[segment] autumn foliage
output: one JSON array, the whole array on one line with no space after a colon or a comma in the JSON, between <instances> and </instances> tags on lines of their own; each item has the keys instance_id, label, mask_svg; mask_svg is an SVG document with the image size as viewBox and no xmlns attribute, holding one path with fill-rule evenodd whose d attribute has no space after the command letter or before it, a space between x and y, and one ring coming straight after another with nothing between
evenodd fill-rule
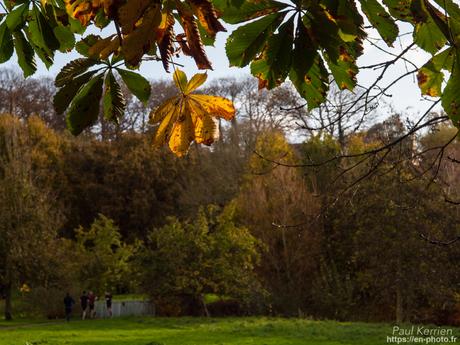
<instances>
[{"instance_id":1,"label":"autumn foliage","mask_svg":"<svg viewBox=\"0 0 460 345\"><path fill-rule=\"evenodd\" d=\"M120 90L120 78L138 99L144 102L150 97L150 87L145 78L133 71L146 61L159 61L167 72L176 66L173 59L177 55L191 56L198 69L212 70L212 63L207 56L205 46L213 44L217 34L227 29L222 22L238 25L227 40L226 53L231 66L244 67L249 65L252 74L258 78L260 88L275 88L289 79L311 109L323 104L332 79L342 89L353 90L357 83L358 59L364 52L363 43L367 36L365 29L366 21L376 30L387 45L393 46L399 34L399 21L413 26L413 43L433 56L418 71L418 81L422 95L441 98L442 106L455 125L459 124L460 56L458 47L460 42L460 7L452 0L294 0L281 2L273 0L128 0L58 0L26 1L2 0L4 12L0 20L0 63L10 60L15 50L19 64L26 77L36 73L36 56L48 67L52 65L56 51L67 52L76 49L83 57L69 63L58 75L55 86L61 87L53 101L58 112L66 112L68 127L75 136L95 123L102 102L105 118L118 122L125 111L125 101ZM199 135L201 124L190 125L196 112L190 109L190 103L179 112L185 120L180 127L194 127L194 135L179 134L178 124L175 133L183 138L180 143L171 144L170 135L166 136L176 153L183 153L190 140L211 143L211 132ZM93 25L104 30L105 37L93 34L84 35L86 28ZM211 126L210 118L204 117L203 126Z\"/></svg>"},{"instance_id":2,"label":"autumn foliage","mask_svg":"<svg viewBox=\"0 0 460 345\"><path fill-rule=\"evenodd\" d=\"M197 94L191 93L206 81L207 74L197 74L188 81L184 72L177 70L174 74L174 81L180 92L178 96L171 98L166 101L152 113L150 119L152 123L160 123L154 139L155 144L160 145L166 142L174 153L180 156L186 153L192 140L199 144L211 145L219 134L218 123L217 118L222 118L229 121L235 117L235 110L232 102L222 97Z\"/></svg>"}]
</instances>

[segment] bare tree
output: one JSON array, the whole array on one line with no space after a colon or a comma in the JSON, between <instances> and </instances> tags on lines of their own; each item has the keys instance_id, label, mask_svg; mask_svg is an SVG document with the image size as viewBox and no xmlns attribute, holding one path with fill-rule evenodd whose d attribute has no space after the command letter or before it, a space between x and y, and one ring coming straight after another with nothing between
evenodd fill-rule
<instances>
[{"instance_id":1,"label":"bare tree","mask_svg":"<svg viewBox=\"0 0 460 345\"><path fill-rule=\"evenodd\" d=\"M375 116L375 110L377 103L373 104L369 104L365 107L361 106L365 103L365 99L360 99L360 92L351 92L347 90L340 90L335 83L331 83L331 87L326 102L317 108L307 112L304 105L289 108L283 107L289 117L303 136L309 136L321 132L325 132L337 139L343 152L345 152L347 137L353 134L363 130L370 124Z\"/></svg>"},{"instance_id":2,"label":"bare tree","mask_svg":"<svg viewBox=\"0 0 460 345\"><path fill-rule=\"evenodd\" d=\"M36 78L24 79L20 73L14 70L8 69L2 69L0 72L0 113L5 113L12 114L21 118L25 119L33 115L37 115L44 120L47 125L54 129L61 130L65 128L65 116L57 115L54 109L52 100L56 90L52 78Z\"/></svg>"}]
</instances>

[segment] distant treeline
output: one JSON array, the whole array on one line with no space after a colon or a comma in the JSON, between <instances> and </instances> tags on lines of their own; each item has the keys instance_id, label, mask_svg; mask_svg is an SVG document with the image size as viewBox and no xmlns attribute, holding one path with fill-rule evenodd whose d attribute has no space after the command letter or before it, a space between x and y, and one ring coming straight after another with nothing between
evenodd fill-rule
<instances>
[{"instance_id":1,"label":"distant treeline","mask_svg":"<svg viewBox=\"0 0 460 345\"><path fill-rule=\"evenodd\" d=\"M173 93L173 88L167 82L153 82L153 98L147 107L131 99L125 119L118 128L102 121L76 139L66 131L64 118L55 114L50 103L54 88L48 80L2 83L0 94L0 244L0 281L7 316L14 316L16 298L31 306L29 312L55 316L61 312L60 298L55 304L52 297L67 289L77 295L81 289L110 290L114 293L149 293L163 315L225 315L268 314L349 320L430 322L456 324L460 322L460 272L457 267L460 256L460 244L441 245L458 237L460 188L459 169L454 157L460 158L460 145L453 137L456 132L453 128L435 122L422 133L413 136L400 115L392 115L378 122L385 114L373 114L374 122L365 117L357 126L357 115L337 118L337 107L311 113L299 106L299 101L288 87L260 94L252 80L215 80L211 87L215 93L231 98L237 106L238 119L230 124L221 124L221 139L210 148L193 145L185 158L178 159L166 149L154 148L151 143L153 128L147 124L148 111ZM0 78L13 80L12 71L4 71ZM349 96L341 98L334 94L335 102L350 102ZM217 301L206 303L210 294L218 296Z\"/></svg>"}]
</instances>

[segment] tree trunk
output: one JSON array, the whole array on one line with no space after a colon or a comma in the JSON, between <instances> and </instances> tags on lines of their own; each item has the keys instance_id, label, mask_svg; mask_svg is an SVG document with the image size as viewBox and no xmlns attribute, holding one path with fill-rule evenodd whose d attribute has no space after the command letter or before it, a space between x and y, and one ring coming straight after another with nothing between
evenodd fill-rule
<instances>
[{"instance_id":1,"label":"tree trunk","mask_svg":"<svg viewBox=\"0 0 460 345\"><path fill-rule=\"evenodd\" d=\"M233 146L233 147L238 148L239 144L238 126L236 118L233 118L231 121L231 132L230 139Z\"/></svg>"},{"instance_id":2,"label":"tree trunk","mask_svg":"<svg viewBox=\"0 0 460 345\"><path fill-rule=\"evenodd\" d=\"M396 289L396 322L397 324L401 324L403 321L403 301L401 289L399 282L398 283Z\"/></svg>"},{"instance_id":3,"label":"tree trunk","mask_svg":"<svg viewBox=\"0 0 460 345\"><path fill-rule=\"evenodd\" d=\"M403 277L404 275L402 271L402 267L403 261L401 257L401 253L400 249L397 253L397 261L396 284L396 323L399 324L403 322L403 306L402 285ZM401 168L399 165L397 172L398 179L397 182L399 185L399 190L401 190ZM400 206L402 204L401 193L398 193L397 202ZM400 216L396 220L396 224L400 222Z\"/></svg>"},{"instance_id":4,"label":"tree trunk","mask_svg":"<svg viewBox=\"0 0 460 345\"><path fill-rule=\"evenodd\" d=\"M5 286L5 308L4 312L5 320L12 320L12 286L11 282L7 282Z\"/></svg>"},{"instance_id":5,"label":"tree trunk","mask_svg":"<svg viewBox=\"0 0 460 345\"><path fill-rule=\"evenodd\" d=\"M341 106L338 113L339 117L338 126L338 139L340 147L342 153L344 153L345 147L345 135L342 123L343 119L342 118L342 111Z\"/></svg>"},{"instance_id":6,"label":"tree trunk","mask_svg":"<svg viewBox=\"0 0 460 345\"><path fill-rule=\"evenodd\" d=\"M205 302L204 296L202 295L200 295L200 301L202 305L204 313L206 317L210 317L210 313Z\"/></svg>"}]
</instances>

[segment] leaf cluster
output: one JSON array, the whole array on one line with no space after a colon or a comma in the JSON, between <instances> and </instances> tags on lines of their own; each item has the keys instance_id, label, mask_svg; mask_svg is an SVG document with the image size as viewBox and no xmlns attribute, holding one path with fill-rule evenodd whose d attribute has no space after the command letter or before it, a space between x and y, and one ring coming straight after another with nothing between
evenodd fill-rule
<instances>
[{"instance_id":1,"label":"leaf cluster","mask_svg":"<svg viewBox=\"0 0 460 345\"><path fill-rule=\"evenodd\" d=\"M72 133L77 134L94 123L99 113L99 105L101 98L105 117L116 122L123 114L125 105L117 73L131 92L144 102L149 98L150 92L147 80L131 70L139 67L143 61L160 61L167 72L170 68L175 55L181 54L192 57L199 69L212 69L211 62L206 54L205 45L213 45L217 32L227 31L221 20L238 26L227 39L226 52L231 66L243 67L249 65L252 74L258 78L260 88L273 89L289 79L311 108L315 108L324 102L332 78L341 89L355 89L358 70L357 59L363 54L364 24L368 21L390 47L399 35L398 21L409 23L413 28L413 43L433 56L418 72L418 82L423 95L441 97L443 108L457 126L460 119L459 100L460 66L459 44L460 40L460 7L452 0L294 0L281 2L274 0L45 0L3 0L4 13L0 20L0 63L9 60L15 52L25 76L31 76L36 70L36 56L49 68L57 51L68 52L75 48L84 57L73 61L63 68L56 80L56 86L60 87L54 103L59 113L67 110L67 122ZM84 35L85 29L93 25L99 28L105 28L113 24L112 34L105 37L92 34ZM202 138L195 141L209 142L210 138ZM181 144L186 147L190 137ZM188 119L183 125L190 126ZM174 151L186 152L183 148ZM82 36L77 43L76 36Z\"/></svg>"}]
</instances>

